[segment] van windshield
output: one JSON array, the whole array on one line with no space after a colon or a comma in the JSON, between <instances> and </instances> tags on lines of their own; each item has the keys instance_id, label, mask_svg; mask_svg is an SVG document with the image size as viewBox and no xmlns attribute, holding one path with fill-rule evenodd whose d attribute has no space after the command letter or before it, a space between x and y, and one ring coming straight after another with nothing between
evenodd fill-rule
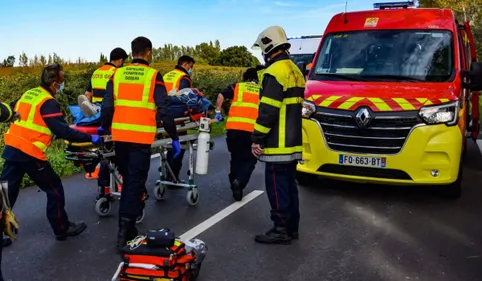
<instances>
[{"instance_id":1,"label":"van windshield","mask_svg":"<svg viewBox=\"0 0 482 281\"><path fill-rule=\"evenodd\" d=\"M395 82L406 81L429 82L443 82L451 80L454 72L453 40L450 31L418 30L373 30L369 31L362 31L342 33L334 33L327 35L320 50L314 69L311 73L310 80L327 80L334 81L347 80L352 81Z\"/></svg>"}]
</instances>

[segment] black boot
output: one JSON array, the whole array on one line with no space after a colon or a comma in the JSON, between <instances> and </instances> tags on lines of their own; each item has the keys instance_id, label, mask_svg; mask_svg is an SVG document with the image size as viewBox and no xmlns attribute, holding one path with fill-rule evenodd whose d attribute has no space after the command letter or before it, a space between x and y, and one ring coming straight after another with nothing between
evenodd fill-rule
<instances>
[{"instance_id":1,"label":"black boot","mask_svg":"<svg viewBox=\"0 0 482 281\"><path fill-rule=\"evenodd\" d=\"M237 179L233 181L231 185L231 189L233 193L233 198L237 201L241 201L243 197L243 188L239 181Z\"/></svg>"},{"instance_id":2,"label":"black boot","mask_svg":"<svg viewBox=\"0 0 482 281\"><path fill-rule=\"evenodd\" d=\"M5 235L3 235L3 247L7 247L11 245L13 241L12 240L9 236Z\"/></svg>"},{"instance_id":3,"label":"black boot","mask_svg":"<svg viewBox=\"0 0 482 281\"><path fill-rule=\"evenodd\" d=\"M76 236L80 234L84 231L86 230L87 226L84 222L77 223L69 222L69 226L65 233L56 235L56 239L59 241L63 241L67 239L67 237L72 237Z\"/></svg>"},{"instance_id":4,"label":"black boot","mask_svg":"<svg viewBox=\"0 0 482 281\"><path fill-rule=\"evenodd\" d=\"M298 240L299 238L299 234L296 230L296 232L290 232L289 234L292 240Z\"/></svg>"},{"instance_id":5,"label":"black boot","mask_svg":"<svg viewBox=\"0 0 482 281\"><path fill-rule=\"evenodd\" d=\"M274 227L266 233L264 234L256 235L255 237L255 241L259 243L268 244L290 244L292 238L289 234L287 229L283 227Z\"/></svg>"},{"instance_id":6,"label":"black boot","mask_svg":"<svg viewBox=\"0 0 482 281\"><path fill-rule=\"evenodd\" d=\"M135 220L126 218L120 218L119 221L118 239L117 242L117 250L120 254L121 253L123 248L127 243L129 241L135 238L138 234L138 232L135 226L136 222Z\"/></svg>"}]
</instances>

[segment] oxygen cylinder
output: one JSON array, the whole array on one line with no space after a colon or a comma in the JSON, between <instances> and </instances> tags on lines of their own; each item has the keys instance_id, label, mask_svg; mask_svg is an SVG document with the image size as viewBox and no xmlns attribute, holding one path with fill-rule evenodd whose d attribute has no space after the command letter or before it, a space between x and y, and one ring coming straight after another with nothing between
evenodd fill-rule
<instances>
[{"instance_id":1,"label":"oxygen cylinder","mask_svg":"<svg viewBox=\"0 0 482 281\"><path fill-rule=\"evenodd\" d=\"M195 172L199 175L203 175L207 174L208 170L209 157L210 145L210 127L209 129L210 119L202 117L200 121L200 126L199 130L200 132L198 136L197 143L196 165Z\"/></svg>"}]
</instances>

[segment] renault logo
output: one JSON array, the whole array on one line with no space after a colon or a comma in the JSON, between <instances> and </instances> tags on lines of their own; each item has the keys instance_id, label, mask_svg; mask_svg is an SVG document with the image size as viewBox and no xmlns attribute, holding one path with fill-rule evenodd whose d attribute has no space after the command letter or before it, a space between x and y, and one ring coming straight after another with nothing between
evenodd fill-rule
<instances>
[{"instance_id":1,"label":"renault logo","mask_svg":"<svg viewBox=\"0 0 482 281\"><path fill-rule=\"evenodd\" d=\"M357 124L359 128L363 128L367 126L371 120L372 118L368 109L364 108L362 108L356 113L355 118Z\"/></svg>"}]
</instances>

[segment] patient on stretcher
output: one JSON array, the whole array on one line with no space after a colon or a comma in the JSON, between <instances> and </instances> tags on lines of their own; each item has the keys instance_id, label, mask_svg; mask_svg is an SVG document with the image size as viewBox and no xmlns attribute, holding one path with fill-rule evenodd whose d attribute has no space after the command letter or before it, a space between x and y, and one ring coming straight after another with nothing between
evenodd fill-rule
<instances>
[{"instance_id":1,"label":"patient on stretcher","mask_svg":"<svg viewBox=\"0 0 482 281\"><path fill-rule=\"evenodd\" d=\"M178 118L202 114L206 114L214 108L211 102L198 91L190 88L186 88L176 93L170 93L171 99L170 113L174 118ZM74 124L79 127L87 126L91 127L100 126L101 104L99 103L92 103L86 95L80 95L78 99L78 105L69 105L69 108L74 118Z\"/></svg>"}]
</instances>

